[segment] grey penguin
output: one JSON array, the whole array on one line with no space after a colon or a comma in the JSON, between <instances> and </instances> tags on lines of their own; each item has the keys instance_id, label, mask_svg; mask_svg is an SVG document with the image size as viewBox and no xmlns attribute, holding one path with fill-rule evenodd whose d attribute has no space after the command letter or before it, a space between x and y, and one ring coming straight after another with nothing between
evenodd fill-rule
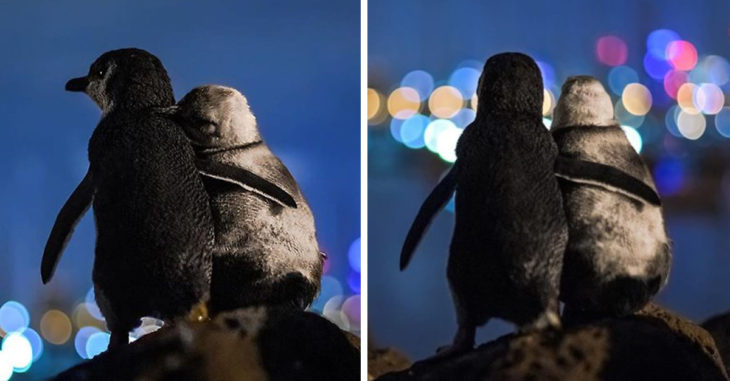
<instances>
[{"instance_id":1,"label":"grey penguin","mask_svg":"<svg viewBox=\"0 0 730 381\"><path fill-rule=\"evenodd\" d=\"M523 331L560 327L558 298L560 275L568 231L559 187L553 169L558 150L542 121L543 90L541 74L534 60L522 53L503 53L492 56L484 65L477 91L479 101L475 121L466 127L456 146L457 159L453 167L427 199L412 226L401 253L401 268L406 266L433 214L441 208L455 190L455 223L447 269L447 276L456 309L458 329L451 346L441 351L436 359L473 348L476 327L484 324L491 318L501 318L515 324Z\"/></svg>"},{"instance_id":2,"label":"grey penguin","mask_svg":"<svg viewBox=\"0 0 730 381\"><path fill-rule=\"evenodd\" d=\"M196 87L183 97L176 106L163 110L183 128L198 156L198 167L203 172L218 165L226 165L243 170L243 174L258 176L263 180L257 183L244 178L240 182L255 185L248 187L241 187L226 181L218 181L212 175L204 181L210 197L216 233L209 309L212 315L222 311L257 305L287 305L302 309L306 308L319 292L324 257L319 249L313 215L296 181L285 166L263 141L255 117L251 111L246 98L236 89L215 85ZM278 197L275 189L280 189L283 195ZM287 201L285 195L291 196L293 203ZM234 173L228 178L238 178Z\"/></svg>"},{"instance_id":3,"label":"grey penguin","mask_svg":"<svg viewBox=\"0 0 730 381\"><path fill-rule=\"evenodd\" d=\"M569 229L569 240L565 254L561 285L561 298L565 305L564 317L572 319L587 319L605 317L618 317L630 314L647 304L667 282L671 264L671 244L667 234L660 201L649 169L631 145L620 125L614 118L614 108L609 96L599 81L591 76L575 76L567 79L562 88L561 95L554 111L551 131L560 152L560 159L556 164L556 172L560 182Z\"/></svg>"},{"instance_id":4,"label":"grey penguin","mask_svg":"<svg viewBox=\"0 0 730 381\"><path fill-rule=\"evenodd\" d=\"M73 227L93 201L97 238L92 278L97 302L111 332L110 348L128 343L128 333L143 316L153 316L172 321L185 316L207 299L212 267L210 255L214 239L213 221L208 196L196 166L194 151L179 126L170 120L155 113L154 108L174 105L174 98L167 72L157 57L141 49L129 48L110 51L101 55L90 67L88 75L68 81L65 90L85 93L102 109L102 117L91 137L88 151L90 165L87 175L61 210L48 241L42 264L42 276L45 283L50 279Z\"/></svg>"}]
</instances>

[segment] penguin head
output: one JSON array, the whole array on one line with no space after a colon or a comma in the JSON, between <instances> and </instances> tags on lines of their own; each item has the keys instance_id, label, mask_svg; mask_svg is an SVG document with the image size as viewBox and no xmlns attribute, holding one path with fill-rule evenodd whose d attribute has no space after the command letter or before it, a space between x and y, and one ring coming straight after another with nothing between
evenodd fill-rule
<instances>
[{"instance_id":1,"label":"penguin head","mask_svg":"<svg viewBox=\"0 0 730 381\"><path fill-rule=\"evenodd\" d=\"M233 88L217 85L207 85L195 88L183 97L177 105L167 109L168 113L172 114L174 118L184 129L187 135L195 145L210 148L217 148L228 147L250 143L261 140L255 118L250 109L247 100L240 92Z\"/></svg>"},{"instance_id":2,"label":"penguin head","mask_svg":"<svg viewBox=\"0 0 730 381\"><path fill-rule=\"evenodd\" d=\"M533 59L523 53L502 53L490 57L485 64L480 78L477 90L478 102L477 112L478 116L495 113L500 114L520 115L541 117L543 98L543 84L540 70Z\"/></svg>"},{"instance_id":3,"label":"penguin head","mask_svg":"<svg viewBox=\"0 0 730 381\"><path fill-rule=\"evenodd\" d=\"M609 96L602 85L596 78L589 76L572 76L567 79L563 85L561 91L561 95L553 112L553 120L551 128L552 130L569 126L583 126L587 125L598 126L612 126L618 124L614 118L614 110L613 105Z\"/></svg>"},{"instance_id":4,"label":"penguin head","mask_svg":"<svg viewBox=\"0 0 730 381\"><path fill-rule=\"evenodd\" d=\"M67 82L65 87L67 91L84 92L101 108L104 114L119 109L134 111L154 107L165 107L174 104L174 97L168 75L164 67L158 58L146 51L134 48L128 48L106 52L94 61L90 67L89 72L86 76L72 79Z\"/></svg>"}]
</instances>

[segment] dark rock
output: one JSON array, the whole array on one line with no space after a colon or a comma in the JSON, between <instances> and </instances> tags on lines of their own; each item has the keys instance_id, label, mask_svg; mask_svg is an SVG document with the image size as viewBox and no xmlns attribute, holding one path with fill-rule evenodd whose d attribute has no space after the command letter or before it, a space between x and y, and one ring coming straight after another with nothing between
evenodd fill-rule
<instances>
[{"instance_id":1,"label":"dark rock","mask_svg":"<svg viewBox=\"0 0 730 381\"><path fill-rule=\"evenodd\" d=\"M55 380L243 380L249 381L268 380L358 380L360 373L359 351L351 343L357 336L349 337L335 325L320 316L313 313L272 308L249 308L219 315L215 320L201 323L183 322L173 327L166 327L145 336L125 347L103 353L58 375Z\"/></svg>"},{"instance_id":2,"label":"dark rock","mask_svg":"<svg viewBox=\"0 0 730 381\"><path fill-rule=\"evenodd\" d=\"M565 328L559 331L547 331L507 335L485 344L470 352L454 357L428 363L417 364L405 371L390 373L379 378L383 381L406 380L582 380L728 380L711 335L700 327L659 307L649 305L636 314L625 318L604 320Z\"/></svg>"},{"instance_id":3,"label":"dark rock","mask_svg":"<svg viewBox=\"0 0 730 381\"><path fill-rule=\"evenodd\" d=\"M412 364L408 357L399 351L393 348L377 348L375 344L371 342L368 347L368 375L369 379L374 379L387 373L399 371L409 368Z\"/></svg>"},{"instance_id":4,"label":"dark rock","mask_svg":"<svg viewBox=\"0 0 730 381\"><path fill-rule=\"evenodd\" d=\"M724 314L718 315L709 319L702 324L703 328L707 330L713 337L722 360L727 370L730 368L730 311Z\"/></svg>"}]
</instances>

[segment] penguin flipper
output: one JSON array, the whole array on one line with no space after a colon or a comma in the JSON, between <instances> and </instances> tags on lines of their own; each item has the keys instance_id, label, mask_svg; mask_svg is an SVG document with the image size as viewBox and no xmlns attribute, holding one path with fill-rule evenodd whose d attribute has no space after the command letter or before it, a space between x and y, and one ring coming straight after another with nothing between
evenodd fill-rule
<instances>
[{"instance_id":1,"label":"penguin flipper","mask_svg":"<svg viewBox=\"0 0 730 381\"><path fill-rule=\"evenodd\" d=\"M196 163L200 173L205 176L237 185L247 190L260 195L283 206L287 207L298 208L294 197L277 185L259 176L248 170L236 167L231 165L223 164L203 159L198 159Z\"/></svg>"},{"instance_id":2,"label":"penguin flipper","mask_svg":"<svg viewBox=\"0 0 730 381\"><path fill-rule=\"evenodd\" d=\"M600 186L607 189L656 206L661 206L661 199L655 190L640 180L619 169L603 164L575 159L562 156L558 156L555 165L554 169L557 176L573 182L589 184Z\"/></svg>"},{"instance_id":3,"label":"penguin flipper","mask_svg":"<svg viewBox=\"0 0 730 381\"><path fill-rule=\"evenodd\" d=\"M41 266L41 273L43 284L47 283L53 275L64 249L73 233L75 227L81 219L88 209L92 202L94 193L94 188L90 169L81 182L76 188L63 206L57 217L45 246Z\"/></svg>"},{"instance_id":4,"label":"penguin flipper","mask_svg":"<svg viewBox=\"0 0 730 381\"><path fill-rule=\"evenodd\" d=\"M435 216L448 202L454 192L456 187L457 171L457 165L455 164L441 181L437 185L428 196L421 206L409 230L401 251L400 260L400 271L404 270L409 263L425 231L430 225Z\"/></svg>"}]
</instances>

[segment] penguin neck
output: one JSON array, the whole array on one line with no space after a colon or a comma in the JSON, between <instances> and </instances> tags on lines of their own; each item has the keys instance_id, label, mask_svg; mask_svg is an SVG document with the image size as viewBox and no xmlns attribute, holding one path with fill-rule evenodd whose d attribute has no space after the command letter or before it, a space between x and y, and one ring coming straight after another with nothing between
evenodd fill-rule
<instances>
[{"instance_id":1,"label":"penguin neck","mask_svg":"<svg viewBox=\"0 0 730 381\"><path fill-rule=\"evenodd\" d=\"M146 83L134 82L124 88L111 102L110 109L105 113L114 112L137 112L147 110L156 107L168 107L174 105L174 96L169 82L164 86L152 86Z\"/></svg>"}]
</instances>

